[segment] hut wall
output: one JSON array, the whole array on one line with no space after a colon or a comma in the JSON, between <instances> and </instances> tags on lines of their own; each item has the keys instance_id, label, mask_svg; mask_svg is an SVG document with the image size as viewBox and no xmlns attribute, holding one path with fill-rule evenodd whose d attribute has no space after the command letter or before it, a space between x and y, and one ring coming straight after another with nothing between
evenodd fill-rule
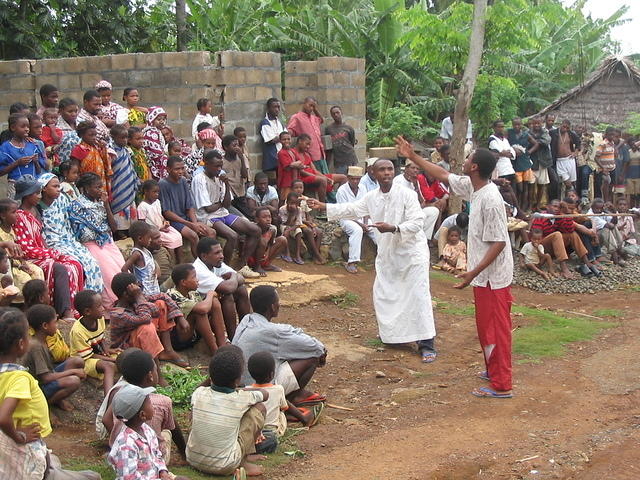
<instances>
[{"instance_id":1,"label":"hut wall","mask_svg":"<svg viewBox=\"0 0 640 480\"><path fill-rule=\"evenodd\" d=\"M557 120L569 119L575 125L585 125L590 129L594 129L598 124L623 125L629 113L640 113L640 85L626 73L618 69L611 75L606 75L596 82L589 88L581 92L575 97L549 112L557 114Z\"/></svg>"}]
</instances>

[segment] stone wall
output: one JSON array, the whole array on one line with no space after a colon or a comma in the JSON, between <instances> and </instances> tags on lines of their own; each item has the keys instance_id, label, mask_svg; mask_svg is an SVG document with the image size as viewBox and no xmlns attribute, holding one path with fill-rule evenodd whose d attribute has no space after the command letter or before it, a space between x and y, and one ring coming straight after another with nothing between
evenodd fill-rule
<instances>
[{"instance_id":1,"label":"stone wall","mask_svg":"<svg viewBox=\"0 0 640 480\"><path fill-rule=\"evenodd\" d=\"M265 101L271 97L283 98L283 85L285 109L288 116L298 111L303 97L311 95L318 99L320 112L330 122L329 109L332 104L342 105L346 121L356 129L359 141L358 154L364 160L365 136L365 110L364 59L325 57L309 62L286 62L283 75L280 54L271 52L244 52L232 51L212 52L198 51L111 55L107 56L35 60L0 61L0 122L5 125L9 107L13 102L22 102L34 106L40 105L38 91L43 84L50 83L59 87L61 98L70 97L81 103L83 93L102 79L108 80L114 87L113 101L121 103L122 89L133 86L139 88L142 106L162 105L168 113L168 122L178 137L190 139L192 121L197 112L195 104L202 97L210 98L215 105L214 115L224 108L226 134L241 125L246 127L253 168L259 168L261 160L261 145L257 127L265 113Z\"/></svg>"}]
</instances>

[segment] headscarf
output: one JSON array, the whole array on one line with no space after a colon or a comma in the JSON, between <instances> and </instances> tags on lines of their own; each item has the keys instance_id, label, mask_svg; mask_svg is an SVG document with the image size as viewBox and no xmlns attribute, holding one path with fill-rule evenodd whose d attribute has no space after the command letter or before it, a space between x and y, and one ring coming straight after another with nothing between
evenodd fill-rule
<instances>
[{"instance_id":1,"label":"headscarf","mask_svg":"<svg viewBox=\"0 0 640 480\"><path fill-rule=\"evenodd\" d=\"M112 90L112 86L109 82L105 80L100 80L95 86L95 90L98 91L102 89L107 89Z\"/></svg>"},{"instance_id":2,"label":"headscarf","mask_svg":"<svg viewBox=\"0 0 640 480\"><path fill-rule=\"evenodd\" d=\"M158 117L162 115L167 115L165 111L162 107L156 106L149 108L147 115L147 123L150 124Z\"/></svg>"},{"instance_id":3,"label":"headscarf","mask_svg":"<svg viewBox=\"0 0 640 480\"><path fill-rule=\"evenodd\" d=\"M201 140L216 138L217 136L216 132L212 129L208 128L203 130L198 133L198 138Z\"/></svg>"},{"instance_id":4,"label":"headscarf","mask_svg":"<svg viewBox=\"0 0 640 480\"><path fill-rule=\"evenodd\" d=\"M47 172L43 174L38 178L38 183L40 184L41 188L45 188L50 181L55 178L57 178L57 176L52 173L48 172Z\"/></svg>"}]
</instances>

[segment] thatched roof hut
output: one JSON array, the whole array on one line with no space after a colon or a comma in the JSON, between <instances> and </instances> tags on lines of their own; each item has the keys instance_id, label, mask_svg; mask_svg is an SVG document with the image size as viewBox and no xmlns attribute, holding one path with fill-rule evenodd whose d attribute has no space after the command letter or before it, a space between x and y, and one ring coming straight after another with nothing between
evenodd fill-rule
<instances>
[{"instance_id":1,"label":"thatched roof hut","mask_svg":"<svg viewBox=\"0 0 640 480\"><path fill-rule=\"evenodd\" d=\"M589 129L594 129L598 124L623 125L628 115L634 112L640 113L640 69L628 58L611 56L606 58L597 70L582 84L570 90L548 106L541 110L540 115L554 112L559 120L568 119L575 125L584 125Z\"/></svg>"}]
</instances>

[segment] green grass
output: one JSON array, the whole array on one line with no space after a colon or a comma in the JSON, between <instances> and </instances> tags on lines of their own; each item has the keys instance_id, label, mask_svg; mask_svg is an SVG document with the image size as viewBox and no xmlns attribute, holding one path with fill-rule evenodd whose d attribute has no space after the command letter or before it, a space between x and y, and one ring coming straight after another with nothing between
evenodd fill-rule
<instances>
[{"instance_id":1,"label":"green grass","mask_svg":"<svg viewBox=\"0 0 640 480\"><path fill-rule=\"evenodd\" d=\"M365 345L369 347L374 348L384 347L385 344L378 338L370 338L365 341Z\"/></svg>"},{"instance_id":2,"label":"green grass","mask_svg":"<svg viewBox=\"0 0 640 480\"><path fill-rule=\"evenodd\" d=\"M433 279L441 280L450 283L457 283L461 280L457 278L453 275L452 274L437 270L430 270L430 278Z\"/></svg>"},{"instance_id":3,"label":"green grass","mask_svg":"<svg viewBox=\"0 0 640 480\"><path fill-rule=\"evenodd\" d=\"M189 408L191 396L200 383L205 380L206 376L200 372L200 370L196 368L186 371L168 368L163 368L163 374L169 385L166 387L158 387L156 391L171 398L173 402L174 408L179 409Z\"/></svg>"},{"instance_id":4,"label":"green grass","mask_svg":"<svg viewBox=\"0 0 640 480\"><path fill-rule=\"evenodd\" d=\"M348 308L352 308L358 305L359 299L359 295L349 292L339 295L331 297L331 301L340 308L344 309Z\"/></svg>"},{"instance_id":5,"label":"green grass","mask_svg":"<svg viewBox=\"0 0 640 480\"><path fill-rule=\"evenodd\" d=\"M475 307L472 305L468 305L464 306L460 305L454 305L447 302L440 301L433 299L436 301L437 305L436 309L441 311L446 314L454 316L475 316Z\"/></svg>"},{"instance_id":6,"label":"green grass","mask_svg":"<svg viewBox=\"0 0 640 480\"><path fill-rule=\"evenodd\" d=\"M534 324L521 327L514 332L514 344L513 349L514 353L526 357L526 361L536 361L543 357L557 357L564 354L566 345L575 342L590 340L604 329L615 327L616 323L597 321L584 317L579 318L565 317L549 311L520 306L515 306L512 311L520 313L527 318L537 320Z\"/></svg>"},{"instance_id":7,"label":"green grass","mask_svg":"<svg viewBox=\"0 0 640 480\"><path fill-rule=\"evenodd\" d=\"M593 315L600 317L620 318L624 316L624 312L622 310L616 309L598 309L593 311Z\"/></svg>"}]
</instances>

